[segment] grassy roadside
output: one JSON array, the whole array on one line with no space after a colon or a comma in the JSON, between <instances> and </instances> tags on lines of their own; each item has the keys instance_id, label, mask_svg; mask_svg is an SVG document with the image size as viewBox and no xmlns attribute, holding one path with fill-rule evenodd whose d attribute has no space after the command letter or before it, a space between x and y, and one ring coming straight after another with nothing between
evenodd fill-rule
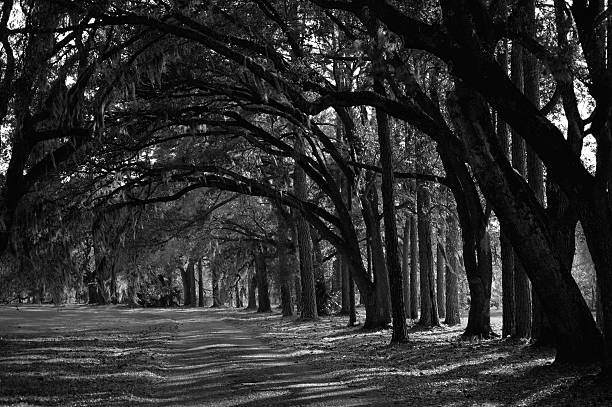
<instances>
[{"instance_id":1,"label":"grassy roadside","mask_svg":"<svg viewBox=\"0 0 612 407\"><path fill-rule=\"evenodd\" d=\"M270 314L225 309L217 311L226 321L254 332L268 344L327 371L334 380L346 382L351 386L376 386L382 388L381 398L392 404L427 406L441 405L474 406L520 405L577 406L612 406L612 390L596 383L593 376L597 370L597 366L553 366L554 351L550 349L536 349L523 343L502 339L468 342L458 340L464 325L453 327L443 326L431 329L421 329L413 324L410 330L410 344L389 347L390 330L368 332L356 327L346 327L347 317L327 316L313 322L302 322L295 318L282 318L277 310ZM494 329L499 330L500 318L493 317ZM359 309L360 319L364 319L363 310Z\"/></svg>"}]
</instances>

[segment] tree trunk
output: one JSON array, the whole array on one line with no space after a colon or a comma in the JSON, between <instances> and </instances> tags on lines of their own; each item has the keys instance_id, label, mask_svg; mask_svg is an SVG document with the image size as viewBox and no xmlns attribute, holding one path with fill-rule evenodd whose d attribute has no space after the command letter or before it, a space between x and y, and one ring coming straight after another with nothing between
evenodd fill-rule
<instances>
[{"instance_id":1,"label":"tree trunk","mask_svg":"<svg viewBox=\"0 0 612 407\"><path fill-rule=\"evenodd\" d=\"M187 276L189 283L190 298L191 300L189 305L192 307L195 307L197 303L196 292L195 269L195 265L196 263L194 259L190 257L188 261L187 272Z\"/></svg>"},{"instance_id":2,"label":"tree trunk","mask_svg":"<svg viewBox=\"0 0 612 407\"><path fill-rule=\"evenodd\" d=\"M450 214L447 218L448 225L446 237L446 246L445 250L446 256L446 299L445 303L446 307L446 318L444 323L450 326L456 325L460 323L459 295L458 286L459 266L457 256L458 228L458 222L454 215Z\"/></svg>"},{"instance_id":3,"label":"tree trunk","mask_svg":"<svg viewBox=\"0 0 612 407\"><path fill-rule=\"evenodd\" d=\"M313 267L315 282L315 286L317 309L318 316L325 315L330 315L330 306L329 302L331 298L326 283L323 262L323 256L320 245L320 241L318 238L316 229L311 227L311 235L313 251Z\"/></svg>"},{"instance_id":4,"label":"tree trunk","mask_svg":"<svg viewBox=\"0 0 612 407\"><path fill-rule=\"evenodd\" d=\"M340 269L341 283L341 308L338 315L350 315L350 292L349 288L350 280L349 269L346 265L346 261L343 256L339 256L338 261L338 265Z\"/></svg>"},{"instance_id":5,"label":"tree trunk","mask_svg":"<svg viewBox=\"0 0 612 407\"><path fill-rule=\"evenodd\" d=\"M199 258L198 261L198 306L200 307L205 307L204 294L203 275L203 271L202 258Z\"/></svg>"},{"instance_id":6,"label":"tree trunk","mask_svg":"<svg viewBox=\"0 0 612 407\"><path fill-rule=\"evenodd\" d=\"M528 279L523 266L519 258L515 255L514 263L515 267L514 275L515 303L515 336L519 338L528 338L531 332L531 293ZM512 164L516 171L525 178L527 177L526 164L526 157L525 142L516 131L512 131ZM512 80L518 89L524 90L524 79L523 62L524 54L521 46L514 42L512 46L511 61L511 72Z\"/></svg>"},{"instance_id":7,"label":"tree trunk","mask_svg":"<svg viewBox=\"0 0 612 407\"><path fill-rule=\"evenodd\" d=\"M181 277L183 289L183 305L186 307L190 305L191 301L191 291L189 287L189 280L187 274L187 270L181 267L180 274L181 272Z\"/></svg>"},{"instance_id":8,"label":"tree trunk","mask_svg":"<svg viewBox=\"0 0 612 407\"><path fill-rule=\"evenodd\" d=\"M354 326L357 322L356 312L355 291L355 284L353 280L352 275L353 270L349 262L345 262L343 266L347 269L346 274L348 275L348 279L349 287L348 285L349 297L349 317L348 326Z\"/></svg>"},{"instance_id":9,"label":"tree trunk","mask_svg":"<svg viewBox=\"0 0 612 407\"><path fill-rule=\"evenodd\" d=\"M403 286L404 299L405 313L406 317L410 318L412 313L411 310L411 302L410 293L411 293L410 280L410 222L409 218L407 218L404 225L403 232L403 239L402 262Z\"/></svg>"},{"instance_id":10,"label":"tree trunk","mask_svg":"<svg viewBox=\"0 0 612 407\"><path fill-rule=\"evenodd\" d=\"M411 311L410 318L414 320L418 318L419 302L419 284L418 247L417 217L411 214L410 219L410 296L410 304Z\"/></svg>"},{"instance_id":11,"label":"tree trunk","mask_svg":"<svg viewBox=\"0 0 612 407\"><path fill-rule=\"evenodd\" d=\"M474 231L475 233L464 237L464 261L466 261L466 268L468 283L470 294L470 307L468 317L468 323L465 331L463 335L469 337L489 338L493 333L490 324L490 305L492 274L492 260L490 244L490 236L485 224L482 230ZM475 253L475 256L465 255L466 252Z\"/></svg>"},{"instance_id":12,"label":"tree trunk","mask_svg":"<svg viewBox=\"0 0 612 407\"><path fill-rule=\"evenodd\" d=\"M514 252L504 230L500 228L500 246L501 258L502 280L502 337L515 336L515 312L516 306L515 302L514 273L515 266L514 261ZM498 114L497 119L497 135L505 156L509 159L511 158L510 147L510 139L507 125ZM503 48L498 57L498 61L504 72L508 71L508 44L507 40L503 42Z\"/></svg>"},{"instance_id":13,"label":"tree trunk","mask_svg":"<svg viewBox=\"0 0 612 407\"><path fill-rule=\"evenodd\" d=\"M258 305L257 312L272 312L271 307L269 293L269 286L267 268L265 254L260 244L256 249L254 254L255 260L255 266L257 283L258 301Z\"/></svg>"},{"instance_id":14,"label":"tree trunk","mask_svg":"<svg viewBox=\"0 0 612 407\"><path fill-rule=\"evenodd\" d=\"M118 302L118 288L117 279L116 266L113 261L113 263L111 266L110 293L110 297L111 303L116 305Z\"/></svg>"},{"instance_id":15,"label":"tree trunk","mask_svg":"<svg viewBox=\"0 0 612 407\"><path fill-rule=\"evenodd\" d=\"M220 307L223 303L221 299L221 295L219 287L219 281L220 277L218 267L216 264L217 259L214 259L211 263L211 274L212 294L212 298L213 302L212 303L211 308Z\"/></svg>"},{"instance_id":16,"label":"tree trunk","mask_svg":"<svg viewBox=\"0 0 612 407\"><path fill-rule=\"evenodd\" d=\"M585 235L590 253L595 267L601 300L603 321L602 322L604 341L604 356L602 362L602 376L612 381L612 274L610 270L612 263L612 218L607 190L596 190L581 203L578 213Z\"/></svg>"},{"instance_id":17,"label":"tree trunk","mask_svg":"<svg viewBox=\"0 0 612 407\"><path fill-rule=\"evenodd\" d=\"M288 241L289 227L284 216L280 211L277 211L278 233L278 256L279 274L281 297L282 314L284 317L293 315L293 307L291 295L291 286L290 288L292 274L288 262L288 257L287 253L288 249Z\"/></svg>"},{"instance_id":18,"label":"tree trunk","mask_svg":"<svg viewBox=\"0 0 612 407\"><path fill-rule=\"evenodd\" d=\"M529 187L521 177L504 160L503 152L496 143L496 139L490 120L490 113L480 95L467 89L461 83L455 82L457 95L450 98L449 110L453 119L459 128L471 153L468 156L471 167L484 195L493 206L502 227L504 227L516 253L527 267L526 269L552 325L557 339L557 362L581 362L597 360L601 356L602 339L589 310L574 280L563 272L555 249L552 245L553 239L549 231L546 217ZM599 213L595 210L588 213Z\"/></svg>"},{"instance_id":19,"label":"tree trunk","mask_svg":"<svg viewBox=\"0 0 612 407\"><path fill-rule=\"evenodd\" d=\"M426 185L422 182L417 182L417 206L418 218L419 250L420 290L420 315L419 324L426 327L430 327L439 325L437 305L437 298L435 292L434 270L432 246L432 229L430 212L431 202L430 193Z\"/></svg>"},{"instance_id":20,"label":"tree trunk","mask_svg":"<svg viewBox=\"0 0 612 407\"><path fill-rule=\"evenodd\" d=\"M253 310L257 309L256 293L257 287L257 278L250 269L247 274L248 292L248 297L247 310Z\"/></svg>"},{"instance_id":21,"label":"tree trunk","mask_svg":"<svg viewBox=\"0 0 612 407\"><path fill-rule=\"evenodd\" d=\"M301 302L301 320L313 320L318 318L316 300L315 281L312 260L312 252L310 231L310 227L304 218L300 213L296 213L296 223L298 247L300 263L302 301ZM296 197L301 200L307 200L307 184L306 175L303 169L296 162L294 174L295 180L294 185ZM295 145L296 153L301 154L305 151L301 135L297 135Z\"/></svg>"},{"instance_id":22,"label":"tree trunk","mask_svg":"<svg viewBox=\"0 0 612 407\"><path fill-rule=\"evenodd\" d=\"M439 219L440 225L438 236L436 256L437 259L436 264L436 281L437 303L439 315L439 319L445 318L446 314L445 293L446 286L445 277L446 270L445 249L444 245L446 244L446 221L443 214L441 214Z\"/></svg>"},{"instance_id":23,"label":"tree trunk","mask_svg":"<svg viewBox=\"0 0 612 407\"><path fill-rule=\"evenodd\" d=\"M244 305L240 294L239 281L237 281L234 287L235 299L235 307L238 308L242 308Z\"/></svg>"},{"instance_id":24,"label":"tree trunk","mask_svg":"<svg viewBox=\"0 0 612 407\"><path fill-rule=\"evenodd\" d=\"M402 343L408 341L404 303L404 295L403 291L404 285L398 247L397 223L395 211L393 160L391 141L391 131L388 117L381 108L376 110L378 140L380 148L380 158L382 170L382 179L381 190L383 202L383 212L385 235L386 261L389 279L391 306L393 318L393 325L391 343ZM374 91L382 95L386 94L384 86L379 78L374 78Z\"/></svg>"},{"instance_id":25,"label":"tree trunk","mask_svg":"<svg viewBox=\"0 0 612 407\"><path fill-rule=\"evenodd\" d=\"M515 312L516 306L515 301L514 278L514 259L515 259L513 250L509 240L502 231L500 234L500 244L502 268L502 308L503 312L502 323L502 337L515 336L516 332L515 323Z\"/></svg>"},{"instance_id":26,"label":"tree trunk","mask_svg":"<svg viewBox=\"0 0 612 407\"><path fill-rule=\"evenodd\" d=\"M389 283L381 234L380 233L380 225L377 212L373 209L378 207L377 196L375 186L372 184L368 199L362 195L362 211L367 234L371 243L372 260L374 272L374 279L375 301L378 305L379 311L384 317L385 324L391 323L391 311Z\"/></svg>"}]
</instances>

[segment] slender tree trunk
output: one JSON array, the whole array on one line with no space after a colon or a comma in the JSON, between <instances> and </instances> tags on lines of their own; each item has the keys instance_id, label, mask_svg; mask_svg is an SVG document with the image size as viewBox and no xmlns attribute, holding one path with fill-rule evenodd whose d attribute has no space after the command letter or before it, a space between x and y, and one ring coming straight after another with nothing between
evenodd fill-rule
<instances>
[{"instance_id":1,"label":"slender tree trunk","mask_svg":"<svg viewBox=\"0 0 612 407\"><path fill-rule=\"evenodd\" d=\"M515 267L514 277L515 299L515 336L519 338L525 338L529 337L531 330L531 293L528 279L520 259L515 255L514 263ZM511 75L514 83L521 91L524 87L524 82L523 61L524 55L522 47L515 42L512 46L511 61ZM526 155L524 140L514 131L512 131L512 163L517 172L526 178L526 163L525 159Z\"/></svg>"},{"instance_id":2,"label":"slender tree trunk","mask_svg":"<svg viewBox=\"0 0 612 407\"><path fill-rule=\"evenodd\" d=\"M514 254L510 242L506 236L504 230L500 228L500 246L501 258L502 280L502 308L503 312L502 321L502 337L515 336L515 311L516 307L515 300L514 275ZM505 156L511 159L510 144L510 139L507 125L498 114L497 123L497 134ZM508 72L508 42L504 40L502 52L498 55L498 62L504 71Z\"/></svg>"},{"instance_id":3,"label":"slender tree trunk","mask_svg":"<svg viewBox=\"0 0 612 407\"><path fill-rule=\"evenodd\" d=\"M198 261L197 265L198 273L198 306L200 307L205 307L204 294L203 275L203 271L202 258L199 258Z\"/></svg>"},{"instance_id":4,"label":"slender tree trunk","mask_svg":"<svg viewBox=\"0 0 612 407\"><path fill-rule=\"evenodd\" d=\"M293 315L293 306L291 296L291 271L289 267L287 251L288 251L288 241L289 227L283 214L279 211L277 211L278 230L278 260L279 268L282 314L284 317Z\"/></svg>"},{"instance_id":5,"label":"slender tree trunk","mask_svg":"<svg viewBox=\"0 0 612 407\"><path fill-rule=\"evenodd\" d=\"M295 296L296 308L296 313L301 315L302 313L302 286L301 282L300 277L299 275L296 275L294 279Z\"/></svg>"},{"instance_id":6,"label":"slender tree trunk","mask_svg":"<svg viewBox=\"0 0 612 407\"><path fill-rule=\"evenodd\" d=\"M394 181L391 139L391 131L388 116L380 109L376 109L378 137L380 148L380 158L382 170L382 182L381 189L383 201L383 213L385 232L385 241L387 268L389 277L393 322L393 330L391 343L400 343L408 341L403 289L404 285L398 247L397 221L395 214ZM386 91L383 84L379 79L374 79L374 91L385 96Z\"/></svg>"},{"instance_id":7,"label":"slender tree trunk","mask_svg":"<svg viewBox=\"0 0 612 407\"><path fill-rule=\"evenodd\" d=\"M440 319L445 318L446 314L445 293L446 287L445 276L446 270L445 249L444 245L446 244L446 221L442 213L439 220L440 224L437 243L436 247L437 251L436 252L437 259L436 264L436 280L437 304Z\"/></svg>"},{"instance_id":8,"label":"slender tree trunk","mask_svg":"<svg viewBox=\"0 0 612 407\"><path fill-rule=\"evenodd\" d=\"M255 258L255 266L257 283L258 301L258 305L257 312L272 312L271 307L269 293L269 286L267 268L265 256L263 249L260 244L256 249L254 254Z\"/></svg>"},{"instance_id":9,"label":"slender tree trunk","mask_svg":"<svg viewBox=\"0 0 612 407\"><path fill-rule=\"evenodd\" d=\"M350 315L350 296L349 287L350 281L349 270L346 266L346 260L341 255L338 260L338 264L340 269L341 281L341 307L339 315Z\"/></svg>"},{"instance_id":10,"label":"slender tree trunk","mask_svg":"<svg viewBox=\"0 0 612 407\"><path fill-rule=\"evenodd\" d=\"M410 304L411 311L410 318L414 320L418 318L419 302L419 281L418 250L417 216L412 215L410 218L410 292Z\"/></svg>"},{"instance_id":11,"label":"slender tree trunk","mask_svg":"<svg viewBox=\"0 0 612 407\"><path fill-rule=\"evenodd\" d=\"M450 326L456 325L460 323L460 316L458 284L458 276L459 266L457 257L458 225L456 217L451 214L447 218L448 225L446 237L446 246L445 250L446 256L446 299L445 303L446 309L446 317L444 323Z\"/></svg>"},{"instance_id":12,"label":"slender tree trunk","mask_svg":"<svg viewBox=\"0 0 612 407\"><path fill-rule=\"evenodd\" d=\"M410 281L410 222L409 218L407 218L404 225L403 232L403 241L402 260L403 288L404 298L405 314L407 318L410 318L412 313L411 310L411 303L410 292L411 292Z\"/></svg>"},{"instance_id":13,"label":"slender tree trunk","mask_svg":"<svg viewBox=\"0 0 612 407\"><path fill-rule=\"evenodd\" d=\"M356 312L355 291L355 284L352 277L352 273L353 271L349 262L345 262L343 266L347 269L346 273L348 276L348 281L349 285L348 289L349 293L349 317L348 326L354 326L357 322Z\"/></svg>"},{"instance_id":14,"label":"slender tree trunk","mask_svg":"<svg viewBox=\"0 0 612 407\"><path fill-rule=\"evenodd\" d=\"M421 310L419 324L426 327L430 327L439 325L436 293L435 295L434 265L432 247L432 230L430 210L431 202L430 193L425 184L421 182L417 182L417 204L418 218L419 250L420 290L420 300Z\"/></svg>"},{"instance_id":15,"label":"slender tree trunk","mask_svg":"<svg viewBox=\"0 0 612 407\"><path fill-rule=\"evenodd\" d=\"M118 302L118 288L117 279L116 266L113 261L113 263L110 268L111 268L110 292L111 296L111 303L113 304L117 304Z\"/></svg>"},{"instance_id":16,"label":"slender tree trunk","mask_svg":"<svg viewBox=\"0 0 612 407\"><path fill-rule=\"evenodd\" d=\"M213 302L210 308L220 307L223 303L221 297L221 293L219 287L219 282L220 277L218 267L216 264L217 259L214 259L211 263L211 276L212 294L212 298Z\"/></svg>"},{"instance_id":17,"label":"slender tree trunk","mask_svg":"<svg viewBox=\"0 0 612 407\"><path fill-rule=\"evenodd\" d=\"M196 263L194 259L190 257L188 261L187 272L187 276L189 281L190 297L191 299L190 306L195 307L197 303L196 292L195 268Z\"/></svg>"}]
</instances>

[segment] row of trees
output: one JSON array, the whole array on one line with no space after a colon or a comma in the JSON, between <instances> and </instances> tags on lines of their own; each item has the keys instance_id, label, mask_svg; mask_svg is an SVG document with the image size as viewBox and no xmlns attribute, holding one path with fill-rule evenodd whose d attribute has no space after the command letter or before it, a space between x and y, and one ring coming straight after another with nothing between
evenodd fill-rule
<instances>
[{"instance_id":1,"label":"row of trees","mask_svg":"<svg viewBox=\"0 0 612 407\"><path fill-rule=\"evenodd\" d=\"M3 54L0 119L7 124L10 149L2 188L0 250L21 259L36 250L37 238L49 245L68 236L47 220L60 212L63 219L76 219L87 208L107 214L92 217L91 237L112 247L118 240L105 231L104 223L142 224L130 209L173 201L201 188L265 198L279 228L276 258L284 270L289 241L296 245L300 272L300 314L303 319L317 318L324 294L317 298L317 243L336 253L342 277L342 306L354 323L353 280L366 309L365 327L376 328L393 322L392 342L407 342L406 319L420 296L420 321L427 325L438 323L438 294L449 283L447 303L454 305L454 277L465 269L471 303L465 335L491 337L490 306L493 273L490 229L492 213L500 224L505 335L528 336L557 347L557 361L603 361L603 373L610 374L612 341L612 223L610 209L611 108L610 14L603 1L554 1L537 5L533 0L402 2L354 0L195 2L78 2L49 0L45 2L4 2L0 19ZM578 221L582 227L596 271L602 310L600 331L571 272ZM419 254L419 285L407 265L408 252ZM280 272L280 291L288 313L290 278ZM431 196L435 197L440 236L433 239ZM262 243L251 246L257 271L262 271ZM14 237L38 229L43 231L23 245ZM581 160L589 141L597 147L586 164ZM402 253L399 235L406 236ZM455 248L460 228L460 251Z\"/></svg>"}]
</instances>

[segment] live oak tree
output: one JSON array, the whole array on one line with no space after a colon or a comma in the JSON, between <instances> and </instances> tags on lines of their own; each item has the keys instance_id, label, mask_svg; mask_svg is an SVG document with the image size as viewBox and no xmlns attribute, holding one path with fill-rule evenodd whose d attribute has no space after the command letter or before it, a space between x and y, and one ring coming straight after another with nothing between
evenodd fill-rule
<instances>
[{"instance_id":1,"label":"live oak tree","mask_svg":"<svg viewBox=\"0 0 612 407\"><path fill-rule=\"evenodd\" d=\"M344 256L366 305L366 327L383 327L388 321L381 309L381 289L364 268L360 242L363 219L356 220L338 181L338 169L352 192L365 192L367 172L362 166L368 142L388 158L388 147L365 137L374 126L362 121L362 106L374 107L377 115L404 121L434 141L445 172L442 180L454 194L461 231L463 259L470 286L471 306L466 335L490 336L489 307L491 284L490 214L493 210L516 254L514 265L522 264L557 339L558 361L588 361L604 356L603 372L610 374L612 341L612 220L610 210L610 59L605 48L609 15L601 1L554 2L557 40L552 47L525 25L516 23L530 2L470 1L411 2L315 0L292 3L292 10L283 10L277 2L215 4L204 10L182 2L158 9L116 1L109 9L74 5L75 15L95 18L95 22L66 29L70 33L116 28L120 35L107 41L60 44L57 31L63 9L34 25L48 36L32 35L32 25L14 32L2 30L4 50L11 48L7 35L23 35L30 45L19 52L69 47L82 57L54 63L69 66L103 63L114 54L103 53L108 43L126 50L117 61L106 64L111 85L92 86L100 78L86 70L73 74L75 92L66 91L57 80L57 90L33 89L30 75L49 77L49 70L35 58L21 66L23 81L14 80L9 56L2 75L12 84L30 83L25 88L3 87L17 114L10 118L12 155L3 190L6 233L12 229L15 211L40 175L73 155L74 149L92 141L94 123L102 142L101 154L89 151L92 168L119 144L124 155L111 172L122 174L122 185L115 186L110 197L125 195L126 200L142 204L179 197L198 188L213 188L272 199L296 212ZM568 122L566 135L547 116L527 90L514 83L499 56L500 43L509 43L546 67L546 76L560 92L561 113ZM603 305L603 339L571 274L570 248L577 219L581 222L596 267ZM513 170L498 130L501 122L506 123L545 165L549 191L546 210L523 175ZM261 157L280 159L304 172L307 182L324 198L315 200L272 181L267 173L256 171ZM34 158L34 148L47 130L48 105L62 107L60 117L72 117L73 107L88 107L69 127L55 115L50 124L57 154ZM586 70L578 72L594 102L592 112L580 112L573 63L564 53L573 39L583 52ZM347 86L331 73L337 59L366 72ZM589 135L597 141L596 166L591 174L580 160L582 142ZM383 200L389 217L389 180L400 178L383 162L370 171L383 171ZM371 48L384 43L376 90L372 81ZM423 65L438 69L440 88L437 92L416 68ZM156 145L192 139L173 148L171 160L161 160ZM102 95L74 103L43 103L64 95ZM399 282L397 258L391 247L390 280ZM392 287L392 300L399 305L403 298L401 285ZM1 22L6 26L12 3L4 2ZM329 123L342 123L341 137L327 127ZM23 119L44 111L40 123ZM398 244L391 228L385 237ZM399 306L393 306L396 319L401 317ZM86 137L70 140L70 134L82 134ZM35 123L33 132L21 124ZM178 55L168 56L170 49L179 49ZM43 18L39 9L32 18Z\"/></svg>"}]
</instances>

